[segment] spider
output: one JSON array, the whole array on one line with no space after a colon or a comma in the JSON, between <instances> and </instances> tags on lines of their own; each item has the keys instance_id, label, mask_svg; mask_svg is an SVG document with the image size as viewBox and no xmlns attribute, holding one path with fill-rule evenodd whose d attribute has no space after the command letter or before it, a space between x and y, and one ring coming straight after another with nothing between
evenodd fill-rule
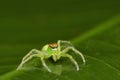
<instances>
[{"instance_id":1,"label":"spider","mask_svg":"<svg viewBox=\"0 0 120 80\"><path fill-rule=\"evenodd\" d=\"M65 57L69 58L72 62L72 64L73 62L76 68L78 72L79 71L79 67L77 62L76 61L72 56L68 54L68 51L71 50L80 55L82 59L83 63L85 63L85 59L82 53L81 53L76 49L73 47L71 42L69 41L58 40L57 43L47 44L44 46L43 47L41 51L36 49L32 49L28 54L23 57L22 61L18 67L17 70L21 69L25 63L32 59L34 57L39 57L41 59L42 65L49 71L47 72L52 72L50 68L46 65L45 60L46 59L50 58L51 56L52 58L55 62L61 58L61 57ZM64 46L60 44L64 44L68 46Z\"/></svg>"}]
</instances>

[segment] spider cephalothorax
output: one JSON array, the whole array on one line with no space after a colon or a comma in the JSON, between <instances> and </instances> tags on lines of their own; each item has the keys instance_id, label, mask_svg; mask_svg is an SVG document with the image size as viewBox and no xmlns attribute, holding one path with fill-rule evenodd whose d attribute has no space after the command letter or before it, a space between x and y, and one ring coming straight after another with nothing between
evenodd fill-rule
<instances>
[{"instance_id":1,"label":"spider cephalothorax","mask_svg":"<svg viewBox=\"0 0 120 80\"><path fill-rule=\"evenodd\" d=\"M52 56L52 57L55 62L61 58L59 57L61 57L59 52L58 51L58 44L56 43L51 43L53 44L49 44L47 45L51 48Z\"/></svg>"},{"instance_id":2,"label":"spider cephalothorax","mask_svg":"<svg viewBox=\"0 0 120 80\"><path fill-rule=\"evenodd\" d=\"M82 53L81 53L72 46L67 46L63 48L65 49L62 49L63 46L60 44L62 43L70 45L72 44L68 41L57 40L59 41L56 43L48 44L44 46L43 47L41 51L36 49L32 49L25 57L24 56L21 63L18 67L17 70L21 69L24 64L34 57L39 57L40 58L43 65L50 73L51 71L51 69L46 65L45 60L46 59L50 58L51 56L55 62L61 58L62 57L66 57L69 58L75 65L78 72L79 70L79 68L78 63L73 59L75 58L71 58L73 57L67 53L69 52L67 51L72 50L76 53L80 55L84 63L85 63L85 59Z\"/></svg>"},{"instance_id":3,"label":"spider cephalothorax","mask_svg":"<svg viewBox=\"0 0 120 80\"><path fill-rule=\"evenodd\" d=\"M53 48L53 49L58 47L58 44L56 43L51 43L53 44L49 44L48 43L49 47Z\"/></svg>"}]
</instances>

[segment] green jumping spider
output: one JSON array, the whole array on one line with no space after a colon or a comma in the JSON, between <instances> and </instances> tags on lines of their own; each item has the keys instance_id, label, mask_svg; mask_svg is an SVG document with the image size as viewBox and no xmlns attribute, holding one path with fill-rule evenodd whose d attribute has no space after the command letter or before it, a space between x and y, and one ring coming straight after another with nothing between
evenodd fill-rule
<instances>
[{"instance_id":1,"label":"green jumping spider","mask_svg":"<svg viewBox=\"0 0 120 80\"><path fill-rule=\"evenodd\" d=\"M85 63L85 59L82 53L81 53L72 46L66 46L62 51L62 47L64 47L60 44L63 44L72 45L72 43L68 41L57 40L59 41L56 43L48 44L44 46L43 47L41 51L36 49L32 49L25 57L23 57L21 64L18 66L17 70L21 69L24 64L34 57L39 57L41 60L43 66L50 72L51 72L51 69L46 65L45 60L46 59L50 58L51 56L55 62L61 58L62 57L66 57L70 59L74 64L76 67L77 71L79 71L79 67L77 62L72 58L72 56L67 53L70 49L71 50L80 55L83 61L83 63Z\"/></svg>"}]
</instances>

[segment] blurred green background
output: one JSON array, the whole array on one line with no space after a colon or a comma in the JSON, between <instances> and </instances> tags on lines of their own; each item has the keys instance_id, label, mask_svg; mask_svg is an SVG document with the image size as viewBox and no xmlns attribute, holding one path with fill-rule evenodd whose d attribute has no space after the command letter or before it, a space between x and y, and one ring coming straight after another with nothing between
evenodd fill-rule
<instances>
[{"instance_id":1,"label":"blurred green background","mask_svg":"<svg viewBox=\"0 0 120 80\"><path fill-rule=\"evenodd\" d=\"M81 36L85 33L86 33L95 28L100 24L107 21L107 20L111 19L120 14L120 1L118 0L3 0L1 1L0 2L0 74L2 75L12 70L16 69L17 66L24 55L29 51L34 48L41 49L41 47L45 44L57 41L58 40L71 40L77 37L77 36ZM106 40L106 37L106 36L101 35L101 36L96 39L100 40ZM120 30L117 31L119 32L115 35L118 35L117 38L119 37ZM114 42L114 39L112 39L112 40L108 42ZM82 49L83 53L86 50ZM110 37L107 39L110 40ZM115 31L116 32L117 28ZM112 31L111 29L110 32ZM83 46L79 47L80 48Z\"/></svg>"},{"instance_id":2,"label":"blurred green background","mask_svg":"<svg viewBox=\"0 0 120 80\"><path fill-rule=\"evenodd\" d=\"M63 39L68 40L92 28L110 18L120 13L120 4L119 0L118 1L102 0L97 1L95 0L83 0L85 1L77 0L51 0L53 1L45 0L4 0L0 1L0 36L1 36L0 40L0 44L3 45L7 44L12 44L12 45L17 43L18 44L39 44L43 42L51 41L55 41L59 39Z\"/></svg>"}]
</instances>

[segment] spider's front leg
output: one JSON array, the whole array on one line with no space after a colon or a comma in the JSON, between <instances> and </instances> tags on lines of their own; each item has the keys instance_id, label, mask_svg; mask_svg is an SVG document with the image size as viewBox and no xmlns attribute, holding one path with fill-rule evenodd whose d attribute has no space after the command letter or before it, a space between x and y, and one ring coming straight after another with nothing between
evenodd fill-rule
<instances>
[{"instance_id":1,"label":"spider's front leg","mask_svg":"<svg viewBox=\"0 0 120 80\"><path fill-rule=\"evenodd\" d=\"M61 51L61 43L68 44L68 45L72 45L73 44L69 41L62 40L58 40L57 44L58 42L58 50Z\"/></svg>"},{"instance_id":2,"label":"spider's front leg","mask_svg":"<svg viewBox=\"0 0 120 80\"><path fill-rule=\"evenodd\" d=\"M69 41L62 40L58 40L58 44L60 45L60 43L63 43L71 45L73 44Z\"/></svg>"},{"instance_id":3,"label":"spider's front leg","mask_svg":"<svg viewBox=\"0 0 120 80\"><path fill-rule=\"evenodd\" d=\"M77 62L73 59L71 55L70 55L66 53L70 50L73 50L74 52L80 55L84 63L85 63L85 59L82 53L81 53L73 47L68 47L66 48L62 51L61 52L63 57L68 57L75 65L77 69L77 71L79 71L79 67Z\"/></svg>"},{"instance_id":4,"label":"spider's front leg","mask_svg":"<svg viewBox=\"0 0 120 80\"><path fill-rule=\"evenodd\" d=\"M42 64L50 73L51 71L50 67L49 69L45 62L44 58L41 58Z\"/></svg>"},{"instance_id":5,"label":"spider's front leg","mask_svg":"<svg viewBox=\"0 0 120 80\"><path fill-rule=\"evenodd\" d=\"M79 71L79 67L77 62L76 62L72 56L66 53L63 53L62 55L63 57L67 57L75 64L77 71Z\"/></svg>"},{"instance_id":6,"label":"spider's front leg","mask_svg":"<svg viewBox=\"0 0 120 80\"><path fill-rule=\"evenodd\" d=\"M62 52L62 53L66 53L70 50L71 50L80 55L82 59L84 64L85 64L85 59L83 55L83 54L73 47L69 47L65 48Z\"/></svg>"}]
</instances>

